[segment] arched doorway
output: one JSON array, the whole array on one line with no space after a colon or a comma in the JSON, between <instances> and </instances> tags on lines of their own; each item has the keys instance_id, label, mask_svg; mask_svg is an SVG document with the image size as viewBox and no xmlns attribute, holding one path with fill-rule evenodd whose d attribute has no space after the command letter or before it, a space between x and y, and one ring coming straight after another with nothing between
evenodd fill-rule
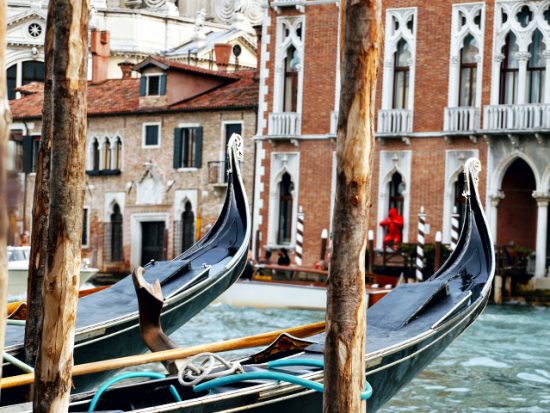
<instances>
[{"instance_id":1,"label":"arched doorway","mask_svg":"<svg viewBox=\"0 0 550 413\"><path fill-rule=\"evenodd\" d=\"M193 245L195 238L195 218L191 203L187 201L184 206L184 210L181 217L182 233L182 253L188 249Z\"/></svg>"},{"instance_id":2,"label":"arched doorway","mask_svg":"<svg viewBox=\"0 0 550 413\"><path fill-rule=\"evenodd\" d=\"M497 229L497 244L502 245L508 245L512 244L518 246L525 247L535 250L536 244L537 212L537 205L535 200L532 195L536 188L536 181L533 172L528 164L522 159L517 158L509 167L503 178L501 186L501 190L504 194L504 199L501 200L498 207Z\"/></svg>"}]
</instances>

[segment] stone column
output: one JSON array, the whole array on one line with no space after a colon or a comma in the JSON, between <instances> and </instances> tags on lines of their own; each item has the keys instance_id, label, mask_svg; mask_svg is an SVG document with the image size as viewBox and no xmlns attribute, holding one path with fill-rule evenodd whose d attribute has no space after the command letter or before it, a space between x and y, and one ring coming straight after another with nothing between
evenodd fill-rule
<instances>
[{"instance_id":1,"label":"stone column","mask_svg":"<svg viewBox=\"0 0 550 413\"><path fill-rule=\"evenodd\" d=\"M535 277L544 277L546 274L546 259L547 241L548 219L548 205L550 201L550 191L534 191L532 195L536 199L538 208L537 221L536 252Z\"/></svg>"},{"instance_id":2,"label":"stone column","mask_svg":"<svg viewBox=\"0 0 550 413\"><path fill-rule=\"evenodd\" d=\"M530 57L530 53L526 52L518 52L517 56L519 68L518 79L518 89L517 104L524 104L526 100L526 95L527 73L527 64Z\"/></svg>"},{"instance_id":3,"label":"stone column","mask_svg":"<svg viewBox=\"0 0 550 413\"><path fill-rule=\"evenodd\" d=\"M491 233L493 238L493 241L496 245L497 233L497 228L498 206L500 202L505 196L504 192L500 191L496 191L498 192L489 195L490 204L489 219L489 225Z\"/></svg>"}]
</instances>

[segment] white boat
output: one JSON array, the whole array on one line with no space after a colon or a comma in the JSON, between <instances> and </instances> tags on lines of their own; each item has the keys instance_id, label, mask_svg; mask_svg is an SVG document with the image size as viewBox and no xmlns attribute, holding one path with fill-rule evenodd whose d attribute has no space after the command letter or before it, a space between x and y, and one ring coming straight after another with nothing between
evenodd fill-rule
<instances>
[{"instance_id":1,"label":"white boat","mask_svg":"<svg viewBox=\"0 0 550 413\"><path fill-rule=\"evenodd\" d=\"M240 279L230 288L223 293L215 302L222 303L238 307L273 308L281 308L315 310L326 310L326 282L327 272L311 268L292 266L258 265L251 279ZM368 304L372 305L380 299L392 289L396 281L390 277L378 276L369 276L376 278L382 278L385 283L383 288L376 284L369 284L370 279L366 285Z\"/></svg>"},{"instance_id":2,"label":"white boat","mask_svg":"<svg viewBox=\"0 0 550 413\"><path fill-rule=\"evenodd\" d=\"M22 298L22 296L26 295L28 273L30 254L30 246L12 247L12 246L7 247L8 263L8 298ZM80 284L81 286L89 280L94 275L98 272L97 268L89 267L87 263L83 262L80 273Z\"/></svg>"}]
</instances>

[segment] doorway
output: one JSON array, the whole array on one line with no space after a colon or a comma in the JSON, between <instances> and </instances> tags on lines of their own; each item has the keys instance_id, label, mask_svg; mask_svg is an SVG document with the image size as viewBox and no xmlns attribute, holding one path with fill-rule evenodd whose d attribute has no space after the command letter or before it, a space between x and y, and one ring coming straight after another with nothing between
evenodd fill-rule
<instances>
[{"instance_id":1,"label":"doorway","mask_svg":"<svg viewBox=\"0 0 550 413\"><path fill-rule=\"evenodd\" d=\"M141 243L142 247L141 256L141 265L144 265L152 260L159 261L163 259L164 242L165 222L161 221L145 221L141 223L141 228L142 238Z\"/></svg>"}]
</instances>

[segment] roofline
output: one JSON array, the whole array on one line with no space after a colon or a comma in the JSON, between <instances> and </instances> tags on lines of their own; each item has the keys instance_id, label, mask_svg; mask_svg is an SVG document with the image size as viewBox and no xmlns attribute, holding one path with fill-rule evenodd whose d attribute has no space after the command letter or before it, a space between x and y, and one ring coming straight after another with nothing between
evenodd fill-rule
<instances>
[{"instance_id":1,"label":"roofline","mask_svg":"<svg viewBox=\"0 0 550 413\"><path fill-rule=\"evenodd\" d=\"M193 112L209 112L225 110L230 111L247 110L245 109L257 110L259 105L255 104L253 105L246 105L226 107L224 106L212 106L197 108L181 109L183 108L173 109L158 109L133 111L124 111L105 113L88 113L86 117L91 118L109 117L125 115L131 115L138 116L143 115L158 114L184 112L186 113ZM27 117L13 117L13 121L42 120L42 116L29 116Z\"/></svg>"}]
</instances>

